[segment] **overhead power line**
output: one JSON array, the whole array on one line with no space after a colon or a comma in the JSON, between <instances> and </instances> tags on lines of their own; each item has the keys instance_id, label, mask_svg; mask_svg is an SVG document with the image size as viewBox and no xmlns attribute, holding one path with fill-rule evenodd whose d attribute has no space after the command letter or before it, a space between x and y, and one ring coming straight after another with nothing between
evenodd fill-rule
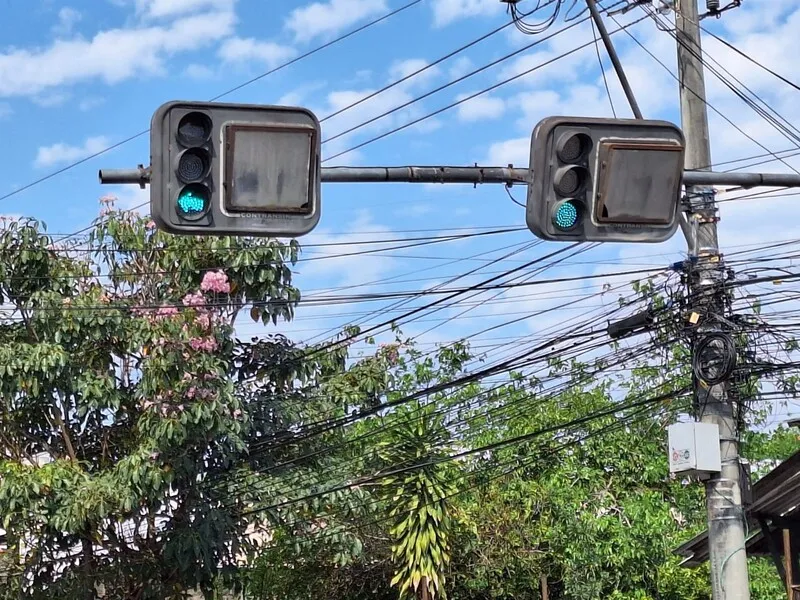
<instances>
[{"instance_id":1,"label":"overhead power line","mask_svg":"<svg viewBox=\"0 0 800 600\"><path fill-rule=\"evenodd\" d=\"M780 157L776 156L774 152L745 131L715 106L706 99L699 96L695 90L687 89L689 93L699 98L707 107L724 120L742 135L777 159L786 164ZM657 63L675 80L679 82L679 77L660 59L651 51L631 32L625 29L625 33L647 54ZM661 23L655 18L643 7L644 12L658 24ZM674 32L668 31L673 38L677 38ZM615 17L612 14L611 19L618 23ZM787 164L792 170L796 170L792 166ZM659 30L663 30L662 26L658 26ZM690 48L686 49L690 51L694 50Z\"/></svg>"},{"instance_id":2,"label":"overhead power line","mask_svg":"<svg viewBox=\"0 0 800 600\"><path fill-rule=\"evenodd\" d=\"M750 62L791 87L797 91L800 91L800 85L759 62L749 54L744 52L728 41L701 25L700 27L702 31Z\"/></svg>"},{"instance_id":3,"label":"overhead power line","mask_svg":"<svg viewBox=\"0 0 800 600\"><path fill-rule=\"evenodd\" d=\"M499 82L476 92L436 110L355 145L326 158L323 162L327 162L359 149L404 130L445 112L449 110L517 80L593 45L593 40L582 44ZM578 21L549 35L537 41L537 44L542 43L574 27L583 21ZM644 16L630 23L626 24L611 32L612 35L629 28L648 17Z\"/></svg>"},{"instance_id":4,"label":"overhead power line","mask_svg":"<svg viewBox=\"0 0 800 600\"><path fill-rule=\"evenodd\" d=\"M351 37L390 18L422 2L422 0L411 0L411 1L387 13L332 40L314 48L302 54L229 89L213 97L209 101L214 102L240 90L266 77L290 66ZM61 168L1 196L0 201L7 199L102 155L107 153L147 134L150 130L148 128L128 137L123 140L73 162Z\"/></svg>"}]
</instances>

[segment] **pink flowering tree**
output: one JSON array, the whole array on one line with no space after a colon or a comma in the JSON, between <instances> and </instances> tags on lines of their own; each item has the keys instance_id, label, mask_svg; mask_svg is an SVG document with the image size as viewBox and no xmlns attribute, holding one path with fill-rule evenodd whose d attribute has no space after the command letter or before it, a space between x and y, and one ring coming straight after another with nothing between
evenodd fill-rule
<instances>
[{"instance_id":1,"label":"pink flowering tree","mask_svg":"<svg viewBox=\"0 0 800 600\"><path fill-rule=\"evenodd\" d=\"M87 235L63 238L47 235L43 224L33 220L5 221L0 229L0 431L0 535L8 550L0 558L0 595L51 598L88 598L94 593L121 598L181 597L188 589L207 589L232 575L259 542L252 533L269 527L269 515L249 510L255 503L286 489L284 477L298 477L296 469L264 469L264 465L308 452L302 444L273 444L295 424L322 414L343 414L345 403L335 395L303 391L319 388L319 380L343 371L346 347L309 352L276 335L245 341L236 340L233 322L239 317L267 324L290 319L300 297L289 267L298 259L299 245L271 240L171 236L155 230L153 221L115 208L113 198L103 198L101 215Z\"/></svg>"}]
</instances>

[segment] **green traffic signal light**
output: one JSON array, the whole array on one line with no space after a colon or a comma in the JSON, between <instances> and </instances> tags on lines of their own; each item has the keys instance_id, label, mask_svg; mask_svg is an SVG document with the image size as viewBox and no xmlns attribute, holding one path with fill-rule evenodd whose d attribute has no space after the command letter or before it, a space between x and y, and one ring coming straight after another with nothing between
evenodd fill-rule
<instances>
[{"instance_id":1,"label":"green traffic signal light","mask_svg":"<svg viewBox=\"0 0 800 600\"><path fill-rule=\"evenodd\" d=\"M189 220L196 220L202 218L208 211L210 207L210 191L205 185L199 184L191 184L184 187L180 192L177 199L177 209L180 216Z\"/></svg>"},{"instance_id":2,"label":"green traffic signal light","mask_svg":"<svg viewBox=\"0 0 800 600\"><path fill-rule=\"evenodd\" d=\"M580 224L582 217L582 212L580 204L576 201L571 199L564 201L557 205L554 211L552 220L555 227L562 231L568 231L576 227Z\"/></svg>"}]
</instances>

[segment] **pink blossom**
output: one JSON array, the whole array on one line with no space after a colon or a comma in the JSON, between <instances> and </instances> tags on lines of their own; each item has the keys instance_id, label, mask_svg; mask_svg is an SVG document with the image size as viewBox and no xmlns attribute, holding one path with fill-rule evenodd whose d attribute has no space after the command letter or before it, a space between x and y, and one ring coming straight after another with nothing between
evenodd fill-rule
<instances>
[{"instance_id":1,"label":"pink blossom","mask_svg":"<svg viewBox=\"0 0 800 600\"><path fill-rule=\"evenodd\" d=\"M156 314L157 317L164 318L174 316L178 314L178 309L173 306L164 306L159 308Z\"/></svg>"},{"instance_id":2,"label":"pink blossom","mask_svg":"<svg viewBox=\"0 0 800 600\"><path fill-rule=\"evenodd\" d=\"M154 404L154 402L147 400L149 401L144 401L143 406L144 409L146 410L153 406Z\"/></svg>"},{"instance_id":3,"label":"pink blossom","mask_svg":"<svg viewBox=\"0 0 800 600\"><path fill-rule=\"evenodd\" d=\"M151 219L150 221L149 219L145 225L145 226L147 230L152 230L156 228L156 222Z\"/></svg>"},{"instance_id":4,"label":"pink blossom","mask_svg":"<svg viewBox=\"0 0 800 600\"><path fill-rule=\"evenodd\" d=\"M204 276L200 286L201 290L206 291L210 291L227 294L230 293L230 286L227 275L223 271L207 272Z\"/></svg>"},{"instance_id":5,"label":"pink blossom","mask_svg":"<svg viewBox=\"0 0 800 600\"><path fill-rule=\"evenodd\" d=\"M193 399L195 396L197 391L195 387L191 387L187 390L186 395L189 399Z\"/></svg>"},{"instance_id":6,"label":"pink blossom","mask_svg":"<svg viewBox=\"0 0 800 600\"><path fill-rule=\"evenodd\" d=\"M217 344L216 340L212 337L208 337L206 338L194 338L189 341L190 345L194 350L201 351L211 352L217 348Z\"/></svg>"},{"instance_id":7,"label":"pink blossom","mask_svg":"<svg viewBox=\"0 0 800 600\"><path fill-rule=\"evenodd\" d=\"M183 299L183 304L187 306L203 306L206 302L205 298L201 292L194 292L186 295Z\"/></svg>"},{"instance_id":8,"label":"pink blossom","mask_svg":"<svg viewBox=\"0 0 800 600\"><path fill-rule=\"evenodd\" d=\"M197 316L196 322L202 329L206 329L210 328L211 324L211 316L207 313L202 313Z\"/></svg>"},{"instance_id":9,"label":"pink blossom","mask_svg":"<svg viewBox=\"0 0 800 600\"><path fill-rule=\"evenodd\" d=\"M100 198L100 203L104 205L113 205L116 200L115 196L107 195Z\"/></svg>"},{"instance_id":10,"label":"pink blossom","mask_svg":"<svg viewBox=\"0 0 800 600\"><path fill-rule=\"evenodd\" d=\"M235 409L232 414L232 415L234 418L238 418L242 415L242 411L239 409Z\"/></svg>"}]
</instances>

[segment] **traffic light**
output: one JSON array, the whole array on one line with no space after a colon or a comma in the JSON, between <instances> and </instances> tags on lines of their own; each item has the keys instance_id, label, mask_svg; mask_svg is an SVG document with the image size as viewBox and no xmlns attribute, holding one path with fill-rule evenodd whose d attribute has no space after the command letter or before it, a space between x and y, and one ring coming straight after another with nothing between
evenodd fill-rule
<instances>
[{"instance_id":1,"label":"traffic light","mask_svg":"<svg viewBox=\"0 0 800 600\"><path fill-rule=\"evenodd\" d=\"M541 239L559 241L652 242L664 241L675 233L679 223L679 203L684 162L685 142L681 130L671 123L659 121L570 117L549 117L541 121L534 130L531 143L531 159L532 179L529 183L526 210L528 228Z\"/></svg>"},{"instance_id":2,"label":"traffic light","mask_svg":"<svg viewBox=\"0 0 800 600\"><path fill-rule=\"evenodd\" d=\"M151 126L151 159L150 200L152 217L159 228L174 234L296 237L309 233L320 220L320 124L312 112L302 108L174 101L160 106L153 115Z\"/></svg>"}]
</instances>

